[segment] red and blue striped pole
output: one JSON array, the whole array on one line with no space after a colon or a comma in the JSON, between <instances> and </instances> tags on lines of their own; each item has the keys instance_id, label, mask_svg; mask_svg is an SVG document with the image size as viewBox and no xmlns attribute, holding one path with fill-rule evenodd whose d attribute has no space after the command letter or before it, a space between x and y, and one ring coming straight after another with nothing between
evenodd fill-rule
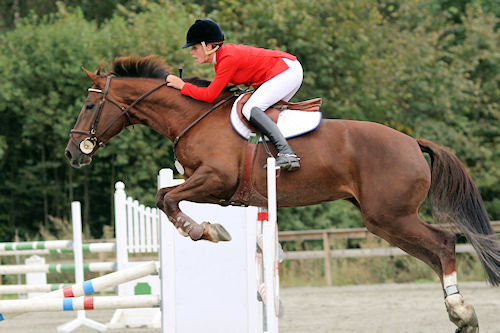
<instances>
[{"instance_id":1,"label":"red and blue striped pole","mask_svg":"<svg viewBox=\"0 0 500 333\"><path fill-rule=\"evenodd\" d=\"M134 308L158 307L160 303L160 295L136 295L134 296L101 296L95 297L91 296L72 298L66 298L44 299L40 298L34 299L12 300L0 301L0 313L18 314L28 312L41 312L64 311L95 310L103 309Z\"/></svg>"},{"instance_id":2,"label":"red and blue striped pole","mask_svg":"<svg viewBox=\"0 0 500 333\"><path fill-rule=\"evenodd\" d=\"M81 284L77 284L51 292L32 299L22 300L18 301L33 302L40 302L43 304L49 298L63 298L78 297L91 294L105 290L115 286L121 284L149 275L155 274L157 271L157 266L155 262L150 262L139 265L126 269L89 280ZM2 314L6 312L10 313L14 313L7 308L7 311L4 310L0 311L0 321L7 319ZM0 309L2 304L10 301L0 301Z\"/></svg>"}]
</instances>

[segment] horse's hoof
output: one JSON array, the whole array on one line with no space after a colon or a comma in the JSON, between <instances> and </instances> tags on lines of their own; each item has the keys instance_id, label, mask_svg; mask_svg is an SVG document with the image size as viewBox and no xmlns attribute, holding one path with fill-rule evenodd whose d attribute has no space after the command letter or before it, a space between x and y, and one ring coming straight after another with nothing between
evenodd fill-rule
<instances>
[{"instance_id":1,"label":"horse's hoof","mask_svg":"<svg viewBox=\"0 0 500 333\"><path fill-rule=\"evenodd\" d=\"M208 222L204 222L200 224L204 227L204 229L202 239L204 239L213 242L225 241L229 241L232 239L230 235L227 231L222 225L218 224L212 224Z\"/></svg>"},{"instance_id":2,"label":"horse's hoof","mask_svg":"<svg viewBox=\"0 0 500 333\"><path fill-rule=\"evenodd\" d=\"M477 326L465 326L460 328L459 328L454 332L457 333L479 333L479 327Z\"/></svg>"},{"instance_id":3,"label":"horse's hoof","mask_svg":"<svg viewBox=\"0 0 500 333\"><path fill-rule=\"evenodd\" d=\"M478 319L473 306L469 304L465 304L463 297L459 294L454 294L449 296L445 299L445 303L449 316L450 320L458 326L456 333L475 333L479 332L478 323Z\"/></svg>"}]
</instances>

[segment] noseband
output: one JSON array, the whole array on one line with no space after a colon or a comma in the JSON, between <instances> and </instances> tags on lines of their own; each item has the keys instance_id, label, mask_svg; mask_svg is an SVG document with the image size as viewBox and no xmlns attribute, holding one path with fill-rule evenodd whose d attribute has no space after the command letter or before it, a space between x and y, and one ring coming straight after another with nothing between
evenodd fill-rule
<instances>
[{"instance_id":1,"label":"noseband","mask_svg":"<svg viewBox=\"0 0 500 333\"><path fill-rule=\"evenodd\" d=\"M90 130L86 131L73 129L70 132L70 139L74 142L72 134L82 134L88 136L77 145L81 151L81 152L88 155L93 151L96 145L103 146L104 142L100 138L105 133L124 115L127 117L129 124L133 124L128 111L138 103L151 94L167 84L165 81L159 85L139 97L126 108L108 97L108 93L111 80L111 75L106 76L106 82L104 90L89 88L88 91L91 92L101 93L102 97L99 103L99 107L91 126ZM98 135L96 133L98 125L104 105L106 101L109 101L121 110L120 114L113 119Z\"/></svg>"}]
</instances>

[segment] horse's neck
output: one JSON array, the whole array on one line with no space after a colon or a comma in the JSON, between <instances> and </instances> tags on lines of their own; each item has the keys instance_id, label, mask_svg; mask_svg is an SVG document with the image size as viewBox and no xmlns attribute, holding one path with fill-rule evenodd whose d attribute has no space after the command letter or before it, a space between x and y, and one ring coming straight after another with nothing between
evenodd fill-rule
<instances>
[{"instance_id":1,"label":"horse's neck","mask_svg":"<svg viewBox=\"0 0 500 333\"><path fill-rule=\"evenodd\" d=\"M177 136L203 112L203 105L194 101L190 101L181 95L179 91L173 88L166 87L162 87L134 106L130 111L133 123L145 125L173 141ZM128 90L123 89L119 91L123 97L123 103L127 105L131 104L138 98L148 91L156 87L160 83L152 83L145 85L132 85L128 84Z\"/></svg>"}]
</instances>

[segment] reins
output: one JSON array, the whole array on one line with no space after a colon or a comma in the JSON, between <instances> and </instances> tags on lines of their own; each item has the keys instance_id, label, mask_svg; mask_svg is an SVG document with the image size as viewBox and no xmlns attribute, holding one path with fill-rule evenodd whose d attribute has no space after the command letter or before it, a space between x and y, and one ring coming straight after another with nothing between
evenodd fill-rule
<instances>
[{"instance_id":1,"label":"reins","mask_svg":"<svg viewBox=\"0 0 500 333\"><path fill-rule=\"evenodd\" d=\"M136 100L126 107L107 97L111 79L111 75L106 76L106 82L104 90L89 88L89 92L94 92L103 94L98 110L89 131L85 131L72 129L70 132L70 137L72 140L72 134L75 133L88 135L90 136L81 141L79 146L81 151L85 154L91 154L96 145L103 146L104 142L99 138L105 133L123 116L126 115L130 124L132 124L130 116L128 112L136 105L150 95L169 83L165 82L148 91L136 99ZM230 100L248 91L246 90L237 90L231 95L218 102L184 129L173 141L173 148L174 158L176 158L175 150L178 143L182 136L201 121L204 118L213 111ZM107 100L120 109L121 113L114 118L108 124L99 134L96 134L98 122L99 122L104 105Z\"/></svg>"},{"instance_id":2,"label":"reins","mask_svg":"<svg viewBox=\"0 0 500 333\"><path fill-rule=\"evenodd\" d=\"M157 86L151 90L145 93L139 97L126 108L121 107L120 105L120 109L122 109L122 113L114 118L108 125L101 133L101 135L105 133L114 123L115 122L125 114L129 117L129 121L131 124L130 116L128 115L128 111L144 99L161 88L167 84L167 82L163 82L163 83ZM118 105L117 103L108 98L109 101L116 105Z\"/></svg>"},{"instance_id":3,"label":"reins","mask_svg":"<svg viewBox=\"0 0 500 333\"><path fill-rule=\"evenodd\" d=\"M174 156L175 158L175 149L181 137L204 118L214 110L231 99L235 97L239 96L245 91L234 91L232 95L227 97L216 104L214 105L208 110L189 125L174 139L173 144Z\"/></svg>"}]
</instances>

